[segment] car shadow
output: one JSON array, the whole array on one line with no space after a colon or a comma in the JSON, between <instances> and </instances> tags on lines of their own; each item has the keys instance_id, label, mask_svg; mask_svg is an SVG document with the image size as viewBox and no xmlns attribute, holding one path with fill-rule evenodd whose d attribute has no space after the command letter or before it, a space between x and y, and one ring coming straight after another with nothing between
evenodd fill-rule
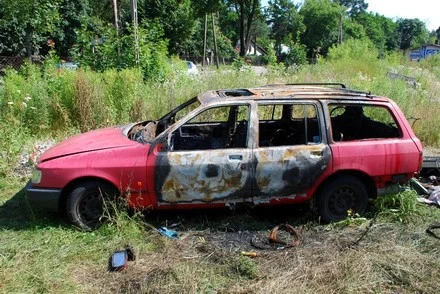
<instances>
[{"instance_id":1,"label":"car shadow","mask_svg":"<svg viewBox=\"0 0 440 294\"><path fill-rule=\"evenodd\" d=\"M28 230L32 228L51 227L69 227L65 222L58 214L41 210L32 209L27 202L25 195L25 189L24 187L17 192L7 201L0 205L0 230Z\"/></svg>"},{"instance_id":2,"label":"car shadow","mask_svg":"<svg viewBox=\"0 0 440 294\"><path fill-rule=\"evenodd\" d=\"M248 206L238 207L232 210L227 208L221 209L174 210L166 211L150 211L144 212L145 221L156 227L178 227L179 231L208 230L212 230L233 232L244 231L255 231L266 230L280 224L289 224L295 226L301 226L312 222L318 224L316 215L311 210L309 204L298 204L294 205L273 206L257 207L250 207Z\"/></svg>"}]
</instances>

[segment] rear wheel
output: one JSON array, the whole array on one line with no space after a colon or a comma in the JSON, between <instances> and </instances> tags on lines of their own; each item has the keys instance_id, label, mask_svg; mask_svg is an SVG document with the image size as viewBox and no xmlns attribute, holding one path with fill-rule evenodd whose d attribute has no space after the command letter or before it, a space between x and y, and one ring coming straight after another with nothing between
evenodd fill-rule
<instances>
[{"instance_id":1,"label":"rear wheel","mask_svg":"<svg viewBox=\"0 0 440 294\"><path fill-rule=\"evenodd\" d=\"M352 176L341 176L332 181L325 184L320 190L315 201L317 211L323 222L335 222L347 218L349 209L354 213L361 214L365 212L368 202L368 195L366 187L360 180Z\"/></svg>"},{"instance_id":2,"label":"rear wheel","mask_svg":"<svg viewBox=\"0 0 440 294\"><path fill-rule=\"evenodd\" d=\"M88 181L90 182L79 183L69 194L66 206L67 214L68 218L72 224L84 230L92 230L98 228L105 220L110 213L112 207L110 202L116 198L117 190L111 185L97 181Z\"/></svg>"}]
</instances>

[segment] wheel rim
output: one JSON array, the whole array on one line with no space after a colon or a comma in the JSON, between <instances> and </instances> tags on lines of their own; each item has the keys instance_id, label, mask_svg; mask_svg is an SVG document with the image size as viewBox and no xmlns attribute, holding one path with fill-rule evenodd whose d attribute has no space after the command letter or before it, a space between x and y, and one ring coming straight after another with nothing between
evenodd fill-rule
<instances>
[{"instance_id":1,"label":"wheel rim","mask_svg":"<svg viewBox=\"0 0 440 294\"><path fill-rule=\"evenodd\" d=\"M329 209L333 215L343 216L347 215L348 210L353 208L355 204L356 193L353 189L346 187L342 187L332 192L329 199Z\"/></svg>"},{"instance_id":2,"label":"wheel rim","mask_svg":"<svg viewBox=\"0 0 440 294\"><path fill-rule=\"evenodd\" d=\"M93 192L95 193L90 193L84 196L82 200L79 205L78 210L80 216L83 222L89 225L93 226L98 224L103 214L103 201L101 193L97 192Z\"/></svg>"}]
</instances>

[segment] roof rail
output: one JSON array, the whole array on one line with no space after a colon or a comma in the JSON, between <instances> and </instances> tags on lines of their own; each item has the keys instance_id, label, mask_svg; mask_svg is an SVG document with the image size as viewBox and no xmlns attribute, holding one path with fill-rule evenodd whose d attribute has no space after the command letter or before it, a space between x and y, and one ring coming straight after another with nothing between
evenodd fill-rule
<instances>
[{"instance_id":1,"label":"roof rail","mask_svg":"<svg viewBox=\"0 0 440 294\"><path fill-rule=\"evenodd\" d=\"M251 96L255 94L253 93L247 89L226 89L224 90L218 90L217 93L221 96L236 97L247 96Z\"/></svg>"},{"instance_id":2,"label":"roof rail","mask_svg":"<svg viewBox=\"0 0 440 294\"><path fill-rule=\"evenodd\" d=\"M346 89L346 88L345 84L339 83L293 83L291 84L286 84L289 85L307 85L314 86L312 85L321 86L339 86L344 89Z\"/></svg>"}]
</instances>

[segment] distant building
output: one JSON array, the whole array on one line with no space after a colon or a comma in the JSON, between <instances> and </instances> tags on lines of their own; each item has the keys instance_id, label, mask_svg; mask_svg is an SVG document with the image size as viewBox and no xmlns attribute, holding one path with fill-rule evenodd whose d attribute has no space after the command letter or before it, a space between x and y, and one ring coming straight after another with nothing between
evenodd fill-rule
<instances>
[{"instance_id":1,"label":"distant building","mask_svg":"<svg viewBox=\"0 0 440 294\"><path fill-rule=\"evenodd\" d=\"M255 55L257 56L266 55L268 54L266 50L255 42L251 40L246 52L246 55ZM240 41L238 41L235 47L235 51L238 52L240 51Z\"/></svg>"},{"instance_id":2,"label":"distant building","mask_svg":"<svg viewBox=\"0 0 440 294\"><path fill-rule=\"evenodd\" d=\"M440 51L440 45L430 44L425 44L427 45L423 45L420 47L413 49L410 50L410 59L413 61L417 61L421 59L427 58L429 55L438 54Z\"/></svg>"}]
</instances>

